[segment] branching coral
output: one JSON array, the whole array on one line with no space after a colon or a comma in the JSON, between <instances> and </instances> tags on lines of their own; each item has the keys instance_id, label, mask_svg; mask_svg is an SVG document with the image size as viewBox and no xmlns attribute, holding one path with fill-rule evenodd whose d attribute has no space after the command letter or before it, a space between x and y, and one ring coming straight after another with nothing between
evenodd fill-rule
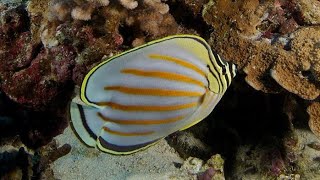
<instances>
[{"instance_id":1,"label":"branching coral","mask_svg":"<svg viewBox=\"0 0 320 180\"><path fill-rule=\"evenodd\" d=\"M51 21L53 17L61 21L62 21L66 20L69 16L71 13L71 17L76 20L82 20L87 21L91 19L93 11L97 8L103 6L105 7L109 5L109 0L85 0L87 1L79 0L73 0L69 1L63 0L52 0L49 5L50 5L51 19ZM144 0L140 3L147 6L162 14L166 14L169 10L169 6L166 4L161 2L161 0ZM119 3L124 7L129 10L132 10L137 8L139 3L137 2L139 1L131 0L119 0Z\"/></svg>"},{"instance_id":2,"label":"branching coral","mask_svg":"<svg viewBox=\"0 0 320 180\"><path fill-rule=\"evenodd\" d=\"M169 6L166 4L161 2L161 0L144 0L144 4L145 4L151 7L157 11L162 14L164 14L168 13L169 9Z\"/></svg>"},{"instance_id":3,"label":"branching coral","mask_svg":"<svg viewBox=\"0 0 320 180\"><path fill-rule=\"evenodd\" d=\"M73 1L51 1L49 5L49 11L50 13L48 15L50 20L57 19L60 21L65 21L70 16L71 8L72 4L75 4L71 2Z\"/></svg>"},{"instance_id":4,"label":"branching coral","mask_svg":"<svg viewBox=\"0 0 320 180\"><path fill-rule=\"evenodd\" d=\"M119 0L119 1L125 8L130 9L134 9L138 6L138 2L134 0Z\"/></svg>"}]
</instances>

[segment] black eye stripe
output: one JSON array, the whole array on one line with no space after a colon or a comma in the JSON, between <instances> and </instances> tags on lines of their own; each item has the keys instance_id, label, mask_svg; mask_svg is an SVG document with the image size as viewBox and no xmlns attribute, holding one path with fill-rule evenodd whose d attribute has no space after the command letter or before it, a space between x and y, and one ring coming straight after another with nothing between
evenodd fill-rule
<instances>
[{"instance_id":1,"label":"black eye stripe","mask_svg":"<svg viewBox=\"0 0 320 180\"><path fill-rule=\"evenodd\" d=\"M232 79L235 75L233 69L233 65L229 65L229 71L231 75L231 77Z\"/></svg>"},{"instance_id":2,"label":"black eye stripe","mask_svg":"<svg viewBox=\"0 0 320 180\"><path fill-rule=\"evenodd\" d=\"M222 68L222 74L225 75L226 73L226 69L224 65Z\"/></svg>"}]
</instances>

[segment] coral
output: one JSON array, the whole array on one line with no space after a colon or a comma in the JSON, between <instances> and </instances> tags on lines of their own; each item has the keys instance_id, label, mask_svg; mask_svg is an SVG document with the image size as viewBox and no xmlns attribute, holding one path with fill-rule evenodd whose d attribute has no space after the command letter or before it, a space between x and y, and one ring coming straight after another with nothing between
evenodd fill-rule
<instances>
[{"instance_id":1,"label":"coral","mask_svg":"<svg viewBox=\"0 0 320 180\"><path fill-rule=\"evenodd\" d=\"M312 60L302 60L301 51L311 52L303 55L311 55L311 59L317 57L316 41L318 32L317 27L297 29L300 23L304 23L303 18L296 3L289 1L280 1L259 3L259 1L253 0L244 2L233 2L229 1L223 2L218 2L210 1L205 7L203 11L204 20L209 24L213 26L216 30L211 37L211 43L218 53L219 52L227 59L231 60L238 65L239 69L244 71L247 74L246 79L247 83L256 89L265 92L279 92L283 89L278 86L280 85L285 89L300 96L305 99L314 99L318 96L319 88L318 82L314 81L319 75L311 73L309 78L301 76L301 72L306 71L308 75L309 68L304 71L300 66L299 62L308 61ZM291 64L291 70L279 68ZM215 9L228 9L225 11L218 11ZM310 37L304 35L309 34L315 34ZM298 85L294 87L292 83L296 84L298 80ZM216 14L207 13L214 11ZM237 15L242 13L242 17ZM288 64L280 63L284 61ZM278 69L277 73L273 69ZM269 72L272 68L272 73ZM313 72L313 68L310 69Z\"/></svg>"},{"instance_id":2,"label":"coral","mask_svg":"<svg viewBox=\"0 0 320 180\"><path fill-rule=\"evenodd\" d=\"M251 41L260 36L258 25L266 18L267 4L268 3L260 5L258 0L250 0L252 1L238 2L226 1L220 2L210 1L205 6L202 13L204 20L216 30L211 35L209 42L218 53L227 60L231 60L237 65L241 73L242 69L247 75L246 79L247 83L257 90L260 90L264 92L279 92L280 90L279 86L273 82L271 77L267 73L277 55L276 48L266 45L266 41ZM242 14L242 17L237 15ZM222 11L219 9L226 9Z\"/></svg>"},{"instance_id":3,"label":"coral","mask_svg":"<svg viewBox=\"0 0 320 180\"><path fill-rule=\"evenodd\" d=\"M187 158L190 156L194 156L205 159L206 158L210 157L210 152L213 150L208 145L203 142L192 133L188 131L184 131L182 132L177 132L167 138L168 143L173 147L175 148L182 158Z\"/></svg>"},{"instance_id":4,"label":"coral","mask_svg":"<svg viewBox=\"0 0 320 180\"><path fill-rule=\"evenodd\" d=\"M30 110L30 108L26 108L14 102L7 97L2 93L0 96L0 143L5 142L6 138L10 141L11 138L16 139L16 136L18 140L23 142L26 147L35 149L47 144L52 141L53 137L61 133L67 125L66 106L68 99L50 106L45 110L41 111L37 110L37 111ZM63 94L62 97L56 98L61 100L69 95Z\"/></svg>"},{"instance_id":5,"label":"coral","mask_svg":"<svg viewBox=\"0 0 320 180\"><path fill-rule=\"evenodd\" d=\"M193 157L188 157L184 162L182 166L181 165L181 169L185 170L186 171L190 174L197 174L200 170L203 165L203 161L200 159Z\"/></svg>"},{"instance_id":6,"label":"coral","mask_svg":"<svg viewBox=\"0 0 320 180\"><path fill-rule=\"evenodd\" d=\"M273 147L267 146L261 144L255 147L244 146L240 148L238 153L241 153L237 156L236 163L236 168L234 173L239 175L233 176L234 177L240 176L244 178L255 179L255 176L259 174L263 177L270 177L268 178L274 177L278 177L282 174L286 174L289 170L285 168L289 166L284 156L281 151L279 140Z\"/></svg>"},{"instance_id":7,"label":"coral","mask_svg":"<svg viewBox=\"0 0 320 180\"><path fill-rule=\"evenodd\" d=\"M69 64L64 66L72 66L74 56L72 54L72 49L62 46L52 50L44 50L41 45L33 39L33 34L30 33L28 24L29 18L26 11L21 6L14 9L9 10L4 14L3 19L9 19L0 26L0 33L3 37L0 41L5 46L1 46L0 57L2 64L0 68L0 73L2 81L2 90L12 99L20 103L30 107L39 108L42 106L47 105L59 95L59 93L64 86L60 76L67 75L68 73L63 74L63 70L68 71L68 68L63 68L58 71L60 72L55 71L55 66L58 60L60 64L67 63ZM58 77L58 81L54 81L55 73L59 73ZM68 57L61 60L55 59L61 57ZM51 66L53 66L53 74L51 71ZM30 91L31 88L34 91ZM71 77L70 72L69 75Z\"/></svg>"},{"instance_id":8,"label":"coral","mask_svg":"<svg viewBox=\"0 0 320 180\"><path fill-rule=\"evenodd\" d=\"M292 172L286 174L296 174L293 176L299 176L303 179L316 179L320 177L319 166L319 161L317 160L320 156L319 145L319 140L309 131L303 130L296 130L294 136L285 138L285 142L295 142L293 143L285 143L285 151L286 161L289 161L291 167L290 171L287 167L287 172Z\"/></svg>"},{"instance_id":9,"label":"coral","mask_svg":"<svg viewBox=\"0 0 320 180\"><path fill-rule=\"evenodd\" d=\"M88 2L97 3L100 5L104 6L108 6L110 2L109 0L87 0Z\"/></svg>"},{"instance_id":10,"label":"coral","mask_svg":"<svg viewBox=\"0 0 320 180\"><path fill-rule=\"evenodd\" d=\"M201 14L201 10L202 10L204 5L205 5L206 2L207 4L207 0L200 0L196 1L192 0L180 0L178 1L179 5L184 5L190 9L194 16L196 16L200 14Z\"/></svg>"},{"instance_id":11,"label":"coral","mask_svg":"<svg viewBox=\"0 0 320 180\"><path fill-rule=\"evenodd\" d=\"M83 4L80 8L80 6L73 8L71 14L72 18L78 20L82 20L86 21L91 19L91 15L94 9L94 8L95 7L90 4Z\"/></svg>"},{"instance_id":12,"label":"coral","mask_svg":"<svg viewBox=\"0 0 320 180\"><path fill-rule=\"evenodd\" d=\"M320 94L320 64L318 59L320 58L320 48L317 47L318 40L320 37L320 28L304 28L299 30L292 34L294 38L291 42L291 48L292 54L278 57L274 65L271 69L271 76L283 87L287 90L302 97L302 98L312 100L317 98Z\"/></svg>"},{"instance_id":13,"label":"coral","mask_svg":"<svg viewBox=\"0 0 320 180\"><path fill-rule=\"evenodd\" d=\"M31 176L29 167L31 163L30 161L31 161L30 155L26 152L24 148L23 147L16 151L16 150L8 152L9 151L2 152L0 155L0 178L9 179L15 178L19 179L19 178L23 179L27 179ZM21 175L18 169L15 168L19 168L21 171ZM15 171L17 173L15 173L11 171Z\"/></svg>"},{"instance_id":14,"label":"coral","mask_svg":"<svg viewBox=\"0 0 320 180\"><path fill-rule=\"evenodd\" d=\"M213 155L206 163L203 167L203 169L207 169L204 172L198 175L198 179L201 180L223 180L225 179L224 172L224 159L219 155L221 154L215 154L217 155Z\"/></svg>"},{"instance_id":15,"label":"coral","mask_svg":"<svg viewBox=\"0 0 320 180\"><path fill-rule=\"evenodd\" d=\"M25 69L15 73L9 77L5 77L6 81L2 85L2 90L12 99L24 105L32 107L36 107L40 108L40 106L46 105L57 97L63 86L59 85L59 81L63 81L62 78L67 79L69 78L60 76L69 74L63 70L68 71L68 68L59 69L59 73L62 72L62 73L58 75L58 81L54 81L54 80L51 74L50 59L48 59L48 51L43 51L34 59L29 67ZM51 63L58 63L52 58ZM73 52L64 51L69 55ZM18 86L16 83L17 81L20 82ZM59 58L59 56L55 56L54 58ZM63 54L63 51L59 53ZM71 66L69 64L65 66ZM53 70L55 71L55 66ZM30 88L32 90L30 93Z\"/></svg>"},{"instance_id":16,"label":"coral","mask_svg":"<svg viewBox=\"0 0 320 180\"><path fill-rule=\"evenodd\" d=\"M320 2L316 0L299 0L298 2L297 0L297 5L300 10L298 11L302 13L302 16L303 22L309 25L319 25L320 23Z\"/></svg>"},{"instance_id":17,"label":"coral","mask_svg":"<svg viewBox=\"0 0 320 180\"><path fill-rule=\"evenodd\" d=\"M30 0L27 6L9 6L0 4L0 89L0 136L16 141L21 140L24 145L35 150L36 154L26 153L34 162L32 171L37 178L51 179L54 175L50 168L50 163L70 151L70 146L66 145L59 148L51 142L53 137L62 132L67 125L67 104L75 85L77 90L87 72L94 66L107 58L131 48L168 35L184 33L197 34L208 40L212 48L228 61L238 65L238 76L210 117L196 127L172 135L166 139L182 157L187 159L180 169L185 174L175 174L175 177L183 177L205 179L224 179L224 173L228 179L297 178L315 179L318 175L319 156L319 142L308 131L302 132L297 128L306 128L308 119L311 130L319 137L319 99L320 89L319 40L320 36L319 21L319 1L313 0L231 1L202 0L198 1L184 0L167 1L163 0L121 0L117 1L99 0ZM20 176L27 174L15 163L13 166ZM203 162L212 156L205 166ZM219 155L211 156L218 153L222 155L226 162ZM12 155L18 153L17 148ZM191 156L198 158L187 158Z\"/></svg>"},{"instance_id":18,"label":"coral","mask_svg":"<svg viewBox=\"0 0 320 180\"><path fill-rule=\"evenodd\" d=\"M71 147L69 144L65 144L60 147L57 147L57 145L54 140L53 142L44 148L41 149L40 152L36 152L34 156L34 159L37 159L36 163L34 163L33 169L35 178L36 177L38 177L41 179L46 179L51 178L53 177L53 173L51 169L50 171L50 164L60 158L66 155L71 151Z\"/></svg>"},{"instance_id":19,"label":"coral","mask_svg":"<svg viewBox=\"0 0 320 180\"><path fill-rule=\"evenodd\" d=\"M134 0L119 0L119 1L125 8L130 9L134 9L138 6L138 2Z\"/></svg>"},{"instance_id":20,"label":"coral","mask_svg":"<svg viewBox=\"0 0 320 180\"><path fill-rule=\"evenodd\" d=\"M68 19L69 16L70 18L71 6L73 5L72 1L51 1L49 5L49 8L48 19L52 20L57 19L60 21L64 21Z\"/></svg>"},{"instance_id":21,"label":"coral","mask_svg":"<svg viewBox=\"0 0 320 180\"><path fill-rule=\"evenodd\" d=\"M59 158L69 153L71 149L70 145L66 144L58 148L54 142L43 148L41 148L39 152L34 153L27 151L22 147L17 150L13 147L10 147L10 150L6 151L0 153L0 179L29 179L33 178L46 179L52 179L54 173L50 173L50 164L55 161Z\"/></svg>"},{"instance_id":22,"label":"coral","mask_svg":"<svg viewBox=\"0 0 320 180\"><path fill-rule=\"evenodd\" d=\"M91 20L92 16L93 13L95 9L101 7L99 6L107 7L109 4L109 0L86 0L88 1L76 0L69 1L61 0L51 0L50 3L49 19L52 21L56 19L62 21L66 20L69 16L71 13L71 17L76 20L81 20L86 21ZM162 0L143 0L142 4L162 14L166 14L169 10L169 6L161 1ZM137 8L139 3L137 2L139 1L131 0L119 0L119 3L124 7L129 10L132 10Z\"/></svg>"},{"instance_id":23,"label":"coral","mask_svg":"<svg viewBox=\"0 0 320 180\"><path fill-rule=\"evenodd\" d=\"M317 135L320 139L320 102L314 102L308 107L307 111L310 117L309 120L309 124L310 128L315 135Z\"/></svg>"},{"instance_id":24,"label":"coral","mask_svg":"<svg viewBox=\"0 0 320 180\"><path fill-rule=\"evenodd\" d=\"M247 1L216 1L210 0L204 7L202 13L203 18L208 25L212 26L216 30L211 34L209 42L215 50L224 58L238 65L239 74L244 73L246 82L255 89L267 93L278 93L287 94L288 92L296 95L302 99L316 101L320 94L319 51L319 12L319 2L299 0L291 1L284 0L264 1L253 0ZM314 132L316 121L310 119L309 123Z\"/></svg>"},{"instance_id":25,"label":"coral","mask_svg":"<svg viewBox=\"0 0 320 180\"><path fill-rule=\"evenodd\" d=\"M161 2L161 0L144 0L144 4L145 4L151 7L157 11L162 14L165 14L169 12L169 6L166 4Z\"/></svg>"}]
</instances>

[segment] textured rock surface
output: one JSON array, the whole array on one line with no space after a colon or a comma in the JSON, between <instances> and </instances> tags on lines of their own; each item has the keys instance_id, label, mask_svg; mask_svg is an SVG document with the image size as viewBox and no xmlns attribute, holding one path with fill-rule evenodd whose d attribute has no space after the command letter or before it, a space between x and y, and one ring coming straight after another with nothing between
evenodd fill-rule
<instances>
[{"instance_id":1,"label":"textured rock surface","mask_svg":"<svg viewBox=\"0 0 320 180\"><path fill-rule=\"evenodd\" d=\"M307 110L308 113L310 117L309 121L309 125L313 133L319 137L320 137L320 104L319 102L315 102L311 104L310 105Z\"/></svg>"}]
</instances>

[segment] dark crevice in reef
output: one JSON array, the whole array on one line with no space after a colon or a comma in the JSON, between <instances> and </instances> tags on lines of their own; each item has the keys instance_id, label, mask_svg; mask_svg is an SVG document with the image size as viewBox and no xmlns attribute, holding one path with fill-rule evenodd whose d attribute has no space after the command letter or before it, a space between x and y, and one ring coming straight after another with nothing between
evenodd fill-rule
<instances>
[{"instance_id":1,"label":"dark crevice in reef","mask_svg":"<svg viewBox=\"0 0 320 180\"><path fill-rule=\"evenodd\" d=\"M130 47L132 47L132 43L135 37L136 36L134 35L138 33L136 32L138 28L138 26L136 25L132 26L128 26L124 24L122 25L120 25L118 31L119 29L119 33L122 35L123 39L123 42L121 47L125 47L126 49Z\"/></svg>"},{"instance_id":2,"label":"dark crevice in reef","mask_svg":"<svg viewBox=\"0 0 320 180\"><path fill-rule=\"evenodd\" d=\"M21 33L29 31L30 27L30 21L27 10L26 10L24 5L21 5L16 8L9 10L3 18L4 22L4 24L6 24L5 30L8 34L7 33L8 37L13 37L20 34Z\"/></svg>"},{"instance_id":3,"label":"dark crevice in reef","mask_svg":"<svg viewBox=\"0 0 320 180\"><path fill-rule=\"evenodd\" d=\"M29 148L36 149L42 146L47 144L51 141L53 137L61 133L67 125L67 119L66 117L68 100L71 94L70 94L73 87L65 87L65 91L60 94L44 111L36 111L22 106L14 102L2 93L0 95L0 145L5 140L7 140L19 134L19 136L23 144L24 144Z\"/></svg>"},{"instance_id":4,"label":"dark crevice in reef","mask_svg":"<svg viewBox=\"0 0 320 180\"><path fill-rule=\"evenodd\" d=\"M29 62L24 65L20 67L16 67L14 71L17 72L24 70L28 68L32 65L33 60L35 60L40 53L44 51L44 47L42 43L37 44L33 45L32 52L31 50L31 55L28 61Z\"/></svg>"},{"instance_id":5,"label":"dark crevice in reef","mask_svg":"<svg viewBox=\"0 0 320 180\"><path fill-rule=\"evenodd\" d=\"M309 102L304 100L300 98L296 95L291 95L287 97L293 96L295 98L291 98L295 100L294 105L295 103L295 107L290 107L293 108L293 113L294 113L291 121L293 126L297 129L301 129L310 130L308 123L309 115L306 110L309 105L310 105ZM286 105L289 106L291 105Z\"/></svg>"},{"instance_id":6,"label":"dark crevice in reef","mask_svg":"<svg viewBox=\"0 0 320 180\"><path fill-rule=\"evenodd\" d=\"M187 6L186 3L181 2L181 0L176 0L174 1L168 1L167 4L168 4L170 8L169 12L175 19L177 23L184 26L185 28L189 29L193 29L200 34L200 36L204 38L205 39L209 39L210 35L211 34L213 30L212 26L207 25L207 24L202 17L202 10L200 10L198 14L194 14L190 7Z\"/></svg>"},{"instance_id":7,"label":"dark crevice in reef","mask_svg":"<svg viewBox=\"0 0 320 180\"><path fill-rule=\"evenodd\" d=\"M187 130L193 133L194 136L199 139L205 144L209 146L210 152L203 153L197 149L185 150L187 149L181 150L172 143L172 139L179 134L174 134L170 136L169 144L174 147L183 157L194 156L206 160L214 154L221 154L225 160L225 167L226 177L232 177L236 154L239 150L239 148L246 145L254 149L266 149L265 155L266 157L270 156L269 151L271 152L275 151L281 155L284 151L283 139L287 133L291 133L290 128L292 126L288 118L284 112L283 107L285 100L285 95L281 94L266 94L262 92L259 92L250 87L244 80L244 76L239 73L221 100L210 115L206 119L195 126ZM185 155L186 152L190 154ZM182 153L178 151L183 151Z\"/></svg>"},{"instance_id":8,"label":"dark crevice in reef","mask_svg":"<svg viewBox=\"0 0 320 180\"><path fill-rule=\"evenodd\" d=\"M30 180L51 179L55 176L50 168L50 164L55 161L59 158L66 155L71 151L71 147L69 144L65 144L58 148L56 143L52 143L46 148L44 153L44 149L40 150L36 150L35 154L30 154L22 147L18 150L5 151L0 153L0 179L17 179L17 176L19 176L19 168L21 171L21 180Z\"/></svg>"},{"instance_id":9,"label":"dark crevice in reef","mask_svg":"<svg viewBox=\"0 0 320 180\"><path fill-rule=\"evenodd\" d=\"M207 119L210 125L207 137L204 141L213 148L213 154L218 153L222 155L226 158L225 168L226 172L226 176L231 175L234 167L235 155L241 145L248 145L251 147L263 147L263 149L279 149L282 153L284 149L282 140L287 133L290 133L290 123L286 115L283 111L283 106L285 98L284 94L267 94L256 91L247 85L244 81L244 77L239 77L242 75L238 75L233 82L233 84L229 89L211 114Z\"/></svg>"},{"instance_id":10,"label":"dark crevice in reef","mask_svg":"<svg viewBox=\"0 0 320 180\"><path fill-rule=\"evenodd\" d=\"M7 97L2 93L0 93L0 141L1 143L1 138L4 138L14 136L20 133L25 124L25 122L23 118L22 117L24 116L24 112L14 112L12 109L16 110L16 108L14 107L18 106L14 103ZM21 119L21 121L18 120Z\"/></svg>"},{"instance_id":11,"label":"dark crevice in reef","mask_svg":"<svg viewBox=\"0 0 320 180\"><path fill-rule=\"evenodd\" d=\"M21 147L18 151L6 152L0 153L0 179L1 179L9 172L13 170L18 167L21 169L22 173L22 179L29 179L30 175L28 171L28 167L30 163L29 154L25 151L23 147Z\"/></svg>"}]
</instances>

